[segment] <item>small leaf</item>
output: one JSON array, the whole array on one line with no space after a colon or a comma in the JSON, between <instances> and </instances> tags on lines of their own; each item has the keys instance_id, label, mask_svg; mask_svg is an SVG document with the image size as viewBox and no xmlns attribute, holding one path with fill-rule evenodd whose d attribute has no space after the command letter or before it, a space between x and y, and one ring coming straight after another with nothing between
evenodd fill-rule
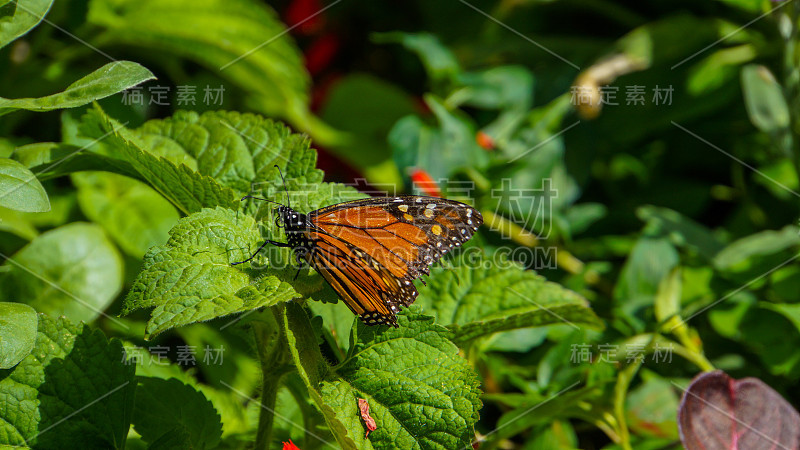
<instances>
[{"instance_id":1,"label":"small leaf","mask_svg":"<svg viewBox=\"0 0 800 450\"><path fill-rule=\"evenodd\" d=\"M37 26L48 12L53 3L53 0L18 0L14 1L9 1L4 4L0 3L0 49Z\"/></svg>"},{"instance_id":2,"label":"small leaf","mask_svg":"<svg viewBox=\"0 0 800 450\"><path fill-rule=\"evenodd\" d=\"M780 85L769 70L763 66L750 64L741 69L741 80L746 109L752 123L763 132L774 133L788 128L790 121L790 113Z\"/></svg>"},{"instance_id":3,"label":"small leaf","mask_svg":"<svg viewBox=\"0 0 800 450\"><path fill-rule=\"evenodd\" d=\"M135 384L134 378L135 364L126 364L122 344L117 340L107 340L103 333L90 327L73 325L66 318L52 319L40 313L36 343L31 353L12 370L0 370L0 444L41 448L71 448L79 441L84 448L123 448L129 430L134 400Z\"/></svg>"},{"instance_id":4,"label":"small leaf","mask_svg":"<svg viewBox=\"0 0 800 450\"><path fill-rule=\"evenodd\" d=\"M151 72L137 63L126 61L117 61L109 63L67 87L63 92L45 97L39 98L8 99L0 98L0 115L20 109L35 111L48 111L56 109L72 108L88 104L92 102L112 95L151 79L155 78Z\"/></svg>"},{"instance_id":5,"label":"small leaf","mask_svg":"<svg viewBox=\"0 0 800 450\"><path fill-rule=\"evenodd\" d=\"M65 315L75 321L91 322L107 308L121 290L122 284L123 262L118 252L99 226L87 223L75 222L42 234L10 258L4 265L7 269L0 283L0 298L25 302L37 310L54 316Z\"/></svg>"},{"instance_id":6,"label":"small leaf","mask_svg":"<svg viewBox=\"0 0 800 450\"><path fill-rule=\"evenodd\" d=\"M35 345L37 333L38 318L35 310L29 306L20 303L0 302L0 370L12 368L28 355Z\"/></svg>"},{"instance_id":7,"label":"small leaf","mask_svg":"<svg viewBox=\"0 0 800 450\"><path fill-rule=\"evenodd\" d=\"M203 210L180 220L170 231L170 237L165 245L152 248L145 256L142 272L138 276L125 300L123 314L127 314L137 309L155 307L145 330L150 337L171 328L276 304L299 296L289 284L270 274L251 280L250 276L237 267L232 267L231 263L246 259L262 242L254 221L251 217L221 208Z\"/></svg>"},{"instance_id":8,"label":"small leaf","mask_svg":"<svg viewBox=\"0 0 800 450\"><path fill-rule=\"evenodd\" d=\"M681 400L678 417L681 442L689 450L716 448L781 448L794 449L800 447L800 414L783 398L774 390L759 379L749 378L734 380L722 371L715 371L698 375L687 388Z\"/></svg>"},{"instance_id":9,"label":"small leaf","mask_svg":"<svg viewBox=\"0 0 800 450\"><path fill-rule=\"evenodd\" d=\"M171 435L177 433L180 437L179 443L181 448L199 449L216 447L222 435L222 423L214 407L200 391L174 378L168 380L146 377L138 377L138 384L133 419L134 428L144 441L153 444L157 442L161 443Z\"/></svg>"},{"instance_id":10,"label":"small leaf","mask_svg":"<svg viewBox=\"0 0 800 450\"><path fill-rule=\"evenodd\" d=\"M672 319L675 321L680 321L677 316L680 312L682 284L682 277L679 265L671 271L660 283L655 297L654 306L655 316L657 321L662 322Z\"/></svg>"},{"instance_id":11,"label":"small leaf","mask_svg":"<svg viewBox=\"0 0 800 450\"><path fill-rule=\"evenodd\" d=\"M704 226L671 209L646 205L637 209L636 214L642 220L647 222L646 232L654 236L666 235L671 241L676 246L692 249L705 258L712 259L719 251L723 249L724 245L711 231Z\"/></svg>"},{"instance_id":12,"label":"small leaf","mask_svg":"<svg viewBox=\"0 0 800 450\"><path fill-rule=\"evenodd\" d=\"M574 327L587 326L591 328L603 328L603 323L590 309L586 300L577 294L522 268L514 263L505 261L501 267L484 258L457 259L455 269L435 268L426 288L421 288L417 304L423 307L426 313L435 315L438 323L449 327L454 333L454 341L461 345L473 339L506 330L528 327L558 324L566 324Z\"/></svg>"},{"instance_id":13,"label":"small leaf","mask_svg":"<svg viewBox=\"0 0 800 450\"><path fill-rule=\"evenodd\" d=\"M433 82L451 81L458 75L461 69L457 60L452 52L440 42L435 35L428 33L410 33L395 32L391 33L383 33L374 35L373 40L379 43L399 43L409 50L417 54L425 67L428 76Z\"/></svg>"},{"instance_id":14,"label":"small leaf","mask_svg":"<svg viewBox=\"0 0 800 450\"><path fill-rule=\"evenodd\" d=\"M778 231L767 230L755 233L737 240L728 245L713 258L713 266L719 270L728 271L740 271L750 267L758 262L759 257L767 257L784 251L800 244L800 236L796 227L792 226L787 226ZM774 263L770 268L775 267Z\"/></svg>"},{"instance_id":15,"label":"small leaf","mask_svg":"<svg viewBox=\"0 0 800 450\"><path fill-rule=\"evenodd\" d=\"M50 205L48 197L42 185L33 173L19 162L6 158L0 158L0 206L24 212L45 212L50 210Z\"/></svg>"}]
</instances>

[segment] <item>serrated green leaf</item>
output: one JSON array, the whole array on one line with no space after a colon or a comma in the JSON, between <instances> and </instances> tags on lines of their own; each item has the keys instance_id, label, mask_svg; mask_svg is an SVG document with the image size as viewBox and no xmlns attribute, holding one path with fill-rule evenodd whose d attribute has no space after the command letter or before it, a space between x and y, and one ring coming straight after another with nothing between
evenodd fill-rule
<instances>
[{"instance_id":1,"label":"serrated green leaf","mask_svg":"<svg viewBox=\"0 0 800 450\"><path fill-rule=\"evenodd\" d=\"M50 210L50 205L48 197L42 185L33 173L22 164L9 158L0 158L0 206L24 212L45 212Z\"/></svg>"},{"instance_id":2,"label":"serrated green leaf","mask_svg":"<svg viewBox=\"0 0 800 450\"><path fill-rule=\"evenodd\" d=\"M232 208L238 207L234 191L217 183L213 178L196 172L184 164L177 165L165 158L155 156L137 144L135 134L106 115L97 107L87 114L83 121L82 132L88 137L103 141L111 157L128 163L146 182L185 214L196 212L205 207L222 206Z\"/></svg>"},{"instance_id":3,"label":"serrated green leaf","mask_svg":"<svg viewBox=\"0 0 800 450\"><path fill-rule=\"evenodd\" d=\"M33 308L25 304L8 302L0 302L0 370L13 367L29 354L35 345L37 333L38 319L36 312Z\"/></svg>"},{"instance_id":4,"label":"serrated green leaf","mask_svg":"<svg viewBox=\"0 0 800 450\"><path fill-rule=\"evenodd\" d=\"M139 377L133 418L134 429L141 435L143 440L154 446L158 443L165 448L176 448L165 446L162 440L170 438L170 434L179 434L180 444L185 448L199 449L216 447L222 434L222 423L214 407L201 392L174 378L164 380L159 378Z\"/></svg>"},{"instance_id":5,"label":"serrated green leaf","mask_svg":"<svg viewBox=\"0 0 800 450\"><path fill-rule=\"evenodd\" d=\"M211 176L221 184L243 193L250 192L251 188L264 189L269 187L282 189L283 185L278 172L273 166L277 164L283 171L287 181L294 180L299 183L320 183L324 175L316 166L316 151L310 148L310 142L307 137L293 132L285 125L257 115L222 111L216 111L199 114L193 112L179 111L170 118L150 121L134 131L140 146L159 156L166 156L180 150L196 162L196 170L201 174Z\"/></svg>"},{"instance_id":6,"label":"serrated green leaf","mask_svg":"<svg viewBox=\"0 0 800 450\"><path fill-rule=\"evenodd\" d=\"M285 321L290 351L303 376L313 400L322 412L339 444L345 448L455 448L469 445L474 435L473 426L477 422L480 406L478 380L473 370L458 354L458 349L448 339L449 331L435 324L432 317L421 315L415 305L398 315L399 328L368 327L360 323L354 328L354 345L347 360L331 370L327 368L305 313L297 305L287 304ZM358 408L358 398L367 400L378 428L365 439L365 430Z\"/></svg>"},{"instance_id":7,"label":"serrated green leaf","mask_svg":"<svg viewBox=\"0 0 800 450\"><path fill-rule=\"evenodd\" d=\"M484 258L472 258L468 260L456 261L457 265L453 269L434 268L427 288L421 288L416 304L422 306L426 312L435 316L438 323L449 327L454 333L453 340L460 345L479 337L510 329L557 324L565 324L577 327L603 328L603 323L592 311L583 297L522 268L514 263L505 261L501 267Z\"/></svg>"},{"instance_id":8,"label":"serrated green leaf","mask_svg":"<svg viewBox=\"0 0 800 450\"><path fill-rule=\"evenodd\" d=\"M135 392L134 365L126 364L122 344L116 340L109 341L99 330L74 325L65 318L53 319L40 313L36 344L31 353L12 370L0 370L0 444L41 448L71 448L79 441L84 448L123 448L130 424Z\"/></svg>"},{"instance_id":9,"label":"serrated green leaf","mask_svg":"<svg viewBox=\"0 0 800 450\"><path fill-rule=\"evenodd\" d=\"M347 360L334 368L334 372L325 378L320 388L323 398L336 412L337 418L348 427L351 437L359 447L367 446L367 441L375 448L457 448L469 445L474 437L474 427L481 407L479 383L475 373L465 360L458 356L458 349L448 338L450 334L447 329L435 324L432 317L420 314L418 307L411 307L398 316L399 328L369 327L359 322L354 331L354 345ZM378 426L365 440L357 406L359 397L368 400L371 415Z\"/></svg>"},{"instance_id":10,"label":"serrated green leaf","mask_svg":"<svg viewBox=\"0 0 800 450\"><path fill-rule=\"evenodd\" d=\"M14 1L9 1L4 4L0 4L0 49L26 33L39 24L52 6L53 0L18 0Z\"/></svg>"},{"instance_id":11,"label":"serrated green leaf","mask_svg":"<svg viewBox=\"0 0 800 450\"><path fill-rule=\"evenodd\" d=\"M268 114L297 119L307 114L308 93L310 79L303 65L300 53L286 32L286 28L267 5L249 0L208 0L200 3L190 0L174 0L167 3L161 1L97 0L89 4L88 23L107 28L101 39L106 43L125 44L169 52L195 61L217 71L247 92L256 108Z\"/></svg>"},{"instance_id":12,"label":"serrated green leaf","mask_svg":"<svg viewBox=\"0 0 800 450\"><path fill-rule=\"evenodd\" d=\"M64 315L75 321L91 322L107 308L122 288L123 263L120 255L98 225L76 222L52 230L38 237L4 263L7 268L0 283L0 298L24 302L39 311L55 316Z\"/></svg>"},{"instance_id":13,"label":"serrated green leaf","mask_svg":"<svg viewBox=\"0 0 800 450\"><path fill-rule=\"evenodd\" d=\"M72 179L78 190L77 199L82 211L89 219L102 226L111 237L129 254L140 259L149 248L166 242L169 230L180 217L172 205L156 192L141 182L112 173L84 172L73 174Z\"/></svg>"},{"instance_id":14,"label":"serrated green leaf","mask_svg":"<svg viewBox=\"0 0 800 450\"><path fill-rule=\"evenodd\" d=\"M289 284L270 274L253 279L239 268L230 265L245 259L263 242L252 217L221 208L203 210L180 220L170 231L170 237L165 245L152 248L146 255L142 271L138 276L125 300L123 314L127 314L136 309L154 307L146 331L151 336L170 328L267 306L286 301L299 296Z\"/></svg>"},{"instance_id":15,"label":"serrated green leaf","mask_svg":"<svg viewBox=\"0 0 800 450\"><path fill-rule=\"evenodd\" d=\"M72 84L62 92L41 98L8 99L0 98L0 115L6 114L15 110L21 109L33 111L48 111L56 109L72 108L88 104L92 102L112 95L151 79L155 78L151 72L137 63L126 61L116 61L107 64Z\"/></svg>"}]
</instances>

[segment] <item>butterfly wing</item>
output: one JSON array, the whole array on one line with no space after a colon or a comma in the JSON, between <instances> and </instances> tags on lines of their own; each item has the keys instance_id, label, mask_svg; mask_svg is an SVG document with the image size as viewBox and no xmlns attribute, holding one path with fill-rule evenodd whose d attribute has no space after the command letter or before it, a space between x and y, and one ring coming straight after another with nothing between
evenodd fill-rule
<instances>
[{"instance_id":1,"label":"butterfly wing","mask_svg":"<svg viewBox=\"0 0 800 450\"><path fill-rule=\"evenodd\" d=\"M474 208L459 202L432 197L404 196L403 197L373 198L337 204L314 211L308 215L309 223L306 237L315 244L306 257L340 295L354 313L359 314L367 324L383 323L396 326L395 314L401 306L409 306L419 295L412 281L423 274L429 274L429 267L454 248L467 241L482 223L482 217Z\"/></svg>"}]
</instances>

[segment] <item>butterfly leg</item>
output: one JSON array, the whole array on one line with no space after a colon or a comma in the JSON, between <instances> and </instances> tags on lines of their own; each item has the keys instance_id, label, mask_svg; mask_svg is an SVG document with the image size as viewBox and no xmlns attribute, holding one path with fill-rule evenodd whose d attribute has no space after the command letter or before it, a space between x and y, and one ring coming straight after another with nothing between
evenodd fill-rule
<instances>
[{"instance_id":1,"label":"butterfly leg","mask_svg":"<svg viewBox=\"0 0 800 450\"><path fill-rule=\"evenodd\" d=\"M232 266L248 262L252 260L264 247L268 244L274 245L280 247L291 247L291 245L287 243L284 243L270 240L266 240L250 257L242 261L231 263Z\"/></svg>"},{"instance_id":2,"label":"butterfly leg","mask_svg":"<svg viewBox=\"0 0 800 450\"><path fill-rule=\"evenodd\" d=\"M294 281L296 281L300 273L304 266L304 260L305 252L302 251L302 249L296 249L295 252L295 257L296 263L299 267L297 272L293 280Z\"/></svg>"}]
</instances>

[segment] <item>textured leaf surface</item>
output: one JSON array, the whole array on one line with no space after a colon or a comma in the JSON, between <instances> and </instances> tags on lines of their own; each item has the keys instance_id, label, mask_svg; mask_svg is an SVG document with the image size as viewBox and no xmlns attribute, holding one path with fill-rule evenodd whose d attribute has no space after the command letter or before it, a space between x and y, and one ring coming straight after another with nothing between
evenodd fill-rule
<instances>
[{"instance_id":1,"label":"textured leaf surface","mask_svg":"<svg viewBox=\"0 0 800 450\"><path fill-rule=\"evenodd\" d=\"M124 355L121 343L115 340L108 341L100 331L74 325L65 318L53 319L40 313L36 344L32 352L12 370L0 370L0 444L46 448L71 448L79 441L84 448L123 448L128 431L132 413L135 385L134 377L135 365L126 365L123 361Z\"/></svg>"},{"instance_id":2,"label":"textured leaf surface","mask_svg":"<svg viewBox=\"0 0 800 450\"><path fill-rule=\"evenodd\" d=\"M136 401L133 416L133 425L137 433L141 435L144 441L151 444L163 442L173 434L180 435L180 447L194 449L213 448L218 444L222 433L222 424L219 416L213 406L200 391L174 378L166 380L148 377L138 377Z\"/></svg>"},{"instance_id":3,"label":"textured leaf surface","mask_svg":"<svg viewBox=\"0 0 800 450\"><path fill-rule=\"evenodd\" d=\"M459 356L457 347L448 340L449 330L435 324L432 317L420 315L419 308L412 307L398 315L399 328L368 327L360 323L354 329L354 345L346 361L330 370L322 357L305 313L290 303L287 307L287 335L294 359L300 368L313 399L323 414L339 444L346 448L457 448L467 446L474 436L473 426L477 421L481 404L477 376L468 364ZM358 407L358 398L366 399L378 427L365 438L365 430Z\"/></svg>"},{"instance_id":4,"label":"textured leaf surface","mask_svg":"<svg viewBox=\"0 0 800 450\"><path fill-rule=\"evenodd\" d=\"M460 344L479 337L510 329L557 324L565 324L577 327L603 328L603 324L589 307L587 301L579 295L545 279L510 262L505 262L503 268L480 257L472 261L460 260L454 269L434 268L426 288L420 288L420 295L416 303L424 308L426 313L435 315L439 324L447 326L454 332L454 340Z\"/></svg>"},{"instance_id":5,"label":"textured leaf surface","mask_svg":"<svg viewBox=\"0 0 800 450\"><path fill-rule=\"evenodd\" d=\"M6 158L0 158L0 206L24 212L45 212L50 210L50 205L48 197L42 185L33 173L19 162Z\"/></svg>"},{"instance_id":6,"label":"textured leaf surface","mask_svg":"<svg viewBox=\"0 0 800 450\"><path fill-rule=\"evenodd\" d=\"M1 48L23 35L40 23L51 7L53 0L19 0L15 1L10 1L4 4L0 3L0 48Z\"/></svg>"},{"instance_id":7,"label":"textured leaf surface","mask_svg":"<svg viewBox=\"0 0 800 450\"><path fill-rule=\"evenodd\" d=\"M82 106L117 93L151 79L155 78L151 72L137 63L126 61L118 61L109 63L77 81L66 88L63 92L40 98L5 99L0 97L0 115L19 109L35 111L45 111Z\"/></svg>"},{"instance_id":8,"label":"textured leaf surface","mask_svg":"<svg viewBox=\"0 0 800 450\"><path fill-rule=\"evenodd\" d=\"M280 281L275 275L265 275L252 280L249 275L230 264L245 259L261 244L261 239L252 217L222 208L204 210L180 220L170 232L170 237L165 245L152 248L145 256L143 270L136 279L125 301L123 315L137 309L155 307L146 329L147 335L154 335L170 328L275 304L298 296L290 284Z\"/></svg>"},{"instance_id":9,"label":"textured leaf surface","mask_svg":"<svg viewBox=\"0 0 800 450\"><path fill-rule=\"evenodd\" d=\"M204 0L199 2L190 0L175 0L168 2L156 0L143 1L127 0L98 0L90 3L88 22L107 28L104 38L107 42L126 44L165 51L194 60L222 74L252 96L252 101L260 111L287 117L303 114L306 109L310 81L299 52L288 35L284 26L265 5L251 0Z\"/></svg>"},{"instance_id":10,"label":"textured leaf surface","mask_svg":"<svg viewBox=\"0 0 800 450\"><path fill-rule=\"evenodd\" d=\"M14 366L29 354L35 345L37 333L38 318L35 310L29 306L20 303L0 302L0 369L8 369Z\"/></svg>"},{"instance_id":11,"label":"textured leaf surface","mask_svg":"<svg viewBox=\"0 0 800 450\"><path fill-rule=\"evenodd\" d=\"M118 252L98 225L76 222L55 229L41 235L6 261L7 272L0 276L0 298L24 302L32 306L38 311L55 316L64 315L74 321L91 322L105 310L122 288L123 262Z\"/></svg>"},{"instance_id":12,"label":"textured leaf surface","mask_svg":"<svg viewBox=\"0 0 800 450\"><path fill-rule=\"evenodd\" d=\"M111 157L129 163L132 167L146 182L185 214L198 211L205 207L224 206L234 208L238 206L234 191L219 184L211 177L200 174L185 164L178 165L163 157L158 157L136 144L136 135L103 113L99 108L90 111L83 121L82 132L87 137L100 140L107 149Z\"/></svg>"},{"instance_id":13,"label":"textured leaf surface","mask_svg":"<svg viewBox=\"0 0 800 450\"><path fill-rule=\"evenodd\" d=\"M351 437L361 447L365 442L357 406L358 397L369 401L370 412L377 424L377 429L370 433L368 440L374 448L455 448L467 446L474 437L473 425L478 421L478 412L481 407L479 384L476 374L463 358L458 355L458 349L448 338L450 334L447 329L435 324L432 317L421 315L418 308L414 307L398 317L399 328L369 327L359 322L355 329L355 344L348 359L334 369L333 376L326 377L320 389L325 401L333 407L338 417L351 431Z\"/></svg>"},{"instance_id":14,"label":"textured leaf surface","mask_svg":"<svg viewBox=\"0 0 800 450\"><path fill-rule=\"evenodd\" d=\"M180 111L170 118L150 121L134 131L140 145L156 155L166 156L182 152L194 161L198 172L212 177L220 183L243 193L251 191L251 187L261 190L284 188L278 172L273 166L277 164L283 171L287 181L293 180L301 184L322 182L323 174L316 167L316 152L310 148L310 142L307 137L290 131L288 127L257 115L223 111L198 114L194 112Z\"/></svg>"}]
</instances>

